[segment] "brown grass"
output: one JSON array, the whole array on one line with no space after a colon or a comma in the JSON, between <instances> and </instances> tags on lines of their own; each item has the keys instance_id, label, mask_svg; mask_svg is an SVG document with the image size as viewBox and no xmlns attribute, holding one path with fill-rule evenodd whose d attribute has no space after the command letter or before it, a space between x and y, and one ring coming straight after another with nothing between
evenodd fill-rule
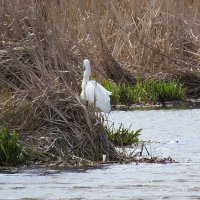
<instances>
[{"instance_id":1,"label":"brown grass","mask_svg":"<svg viewBox=\"0 0 200 200\"><path fill-rule=\"evenodd\" d=\"M78 97L80 92L80 84L82 77L80 67L82 60L86 57L92 61L92 70L97 79L101 79L101 76L112 79L117 82L133 82L136 74L146 78L151 77L162 79L179 78L190 87L189 94L199 98L200 92L200 78L199 60L200 44L198 35L200 31L200 4L198 0L183 0L179 1L169 0L136 0L132 1L124 0L103 0L99 1L91 0L54 0L50 1L30 0L21 0L17 1L8 0L0 2L0 87L1 93L0 122L7 125L11 128L16 128L26 135L30 135L39 141L41 136L52 138L47 142L48 150L57 148L56 156L65 150L79 156L93 160L99 160L101 154L106 152L115 157L113 148L109 143L104 133L104 129L99 118L95 116L92 112L88 112ZM5 101L5 97L10 96L9 100Z\"/></svg>"},{"instance_id":2,"label":"brown grass","mask_svg":"<svg viewBox=\"0 0 200 200\"><path fill-rule=\"evenodd\" d=\"M51 18L47 20L43 15L43 11L39 4L25 3L14 4L11 0L3 4L4 8L3 13L1 33L1 56L0 75L1 87L0 110L0 124L8 127L17 129L22 135L24 139L24 143L33 149L36 160L47 162L48 161L67 161L69 164L74 158L78 157L94 161L98 161L102 159L102 154L107 154L110 159L116 159L117 155L105 132L101 119L95 115L94 111L86 108L79 98L80 88L81 72L78 66L80 64L78 57L71 51L73 40L68 36L60 38L60 33L54 25ZM59 72L63 70L66 72Z\"/></svg>"},{"instance_id":3,"label":"brown grass","mask_svg":"<svg viewBox=\"0 0 200 200\"><path fill-rule=\"evenodd\" d=\"M77 0L73 1L59 0L54 0L50 2L44 1L19 1L19 5L9 0L1 6L3 12L7 12L8 15L2 17L5 25L3 27L5 33L11 37L24 39L35 33L40 39L49 36L48 43L52 43L51 39L55 37L57 41L53 48L59 53L64 53L60 56L69 56L69 61L80 62L85 57L89 57L92 61L94 74L100 74L109 78L119 81L123 80L134 81L132 76L136 73L144 77L153 76L157 78L161 78L170 77L179 71L187 70L199 72L199 40L198 36L199 32L200 5L198 0L183 0L179 1L169 0L164 1L160 0L137 0L131 1L113 0L109 1ZM58 49L58 43L61 43L62 49ZM35 29L29 29L32 25Z\"/></svg>"},{"instance_id":4,"label":"brown grass","mask_svg":"<svg viewBox=\"0 0 200 200\"><path fill-rule=\"evenodd\" d=\"M28 147L33 148L34 156L41 161L64 160L71 158L72 155L94 161L102 160L102 154L107 154L111 159L115 159L115 151L108 139L101 121L94 113L95 112L86 110L85 106L81 103L78 96L66 85L61 84L52 80L53 84L44 83L29 90L17 92L12 95L10 99L1 103L1 108L0 123L10 128L14 128L18 130L23 134L24 142Z\"/></svg>"}]
</instances>

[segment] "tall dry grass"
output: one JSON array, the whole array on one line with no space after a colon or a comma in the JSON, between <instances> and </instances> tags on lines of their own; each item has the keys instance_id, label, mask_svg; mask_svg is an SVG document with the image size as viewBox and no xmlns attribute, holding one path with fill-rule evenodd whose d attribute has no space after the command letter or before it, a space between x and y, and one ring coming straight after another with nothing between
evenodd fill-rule
<instances>
[{"instance_id":1,"label":"tall dry grass","mask_svg":"<svg viewBox=\"0 0 200 200\"><path fill-rule=\"evenodd\" d=\"M83 58L76 56L73 51L74 42L70 35L66 32L61 35L61 30L54 21L53 15L50 17L47 15L54 6L53 3L47 7L50 10L45 11L43 6L33 1L20 1L16 2L10 1L3 1L1 7L1 49L0 53L1 57L0 64L0 85L1 89L0 98L0 124L10 128L18 130L23 136L24 143L33 149L34 155L36 160L47 162L58 161L62 161L72 165L79 164L80 159L76 160L77 156L85 159L98 161L102 159L102 154L107 154L112 159L116 159L116 153L106 134L104 127L101 120L92 110L88 110L79 98L80 86L80 81L82 77L79 65Z\"/></svg>"},{"instance_id":2,"label":"tall dry grass","mask_svg":"<svg viewBox=\"0 0 200 200\"><path fill-rule=\"evenodd\" d=\"M179 1L169 0L146 0L137 0L131 1L113 0L109 1L105 0L100 1L90 0L82 0L68 1L64 0L42 1L18 1L19 3L14 2L8 1L2 1L1 12L10 12L7 16L2 15L1 19L8 22L3 27L4 30L15 37L21 38L28 37L28 33L35 34L39 37L49 37L48 41L53 37L57 38L57 44L61 42L62 49L65 54L61 56L69 56L69 60L73 61L77 64L85 57L89 57L92 61L94 72L96 74L101 74L117 81L123 80L134 81L132 75L136 73L142 76L168 77L179 70L183 71L188 70L199 71L199 15L200 4L198 0L183 0ZM34 30L29 31L28 26L34 26ZM15 17L19 15L19 19L12 20L10 17ZM54 47L59 52L58 47L54 43Z\"/></svg>"},{"instance_id":3,"label":"tall dry grass","mask_svg":"<svg viewBox=\"0 0 200 200\"><path fill-rule=\"evenodd\" d=\"M132 1L126 0L103 0L99 1L91 0L54 0L50 1L30 0L6 1L0 0L0 87L1 91L0 122L20 130L25 134L36 134L37 138L39 133L54 137L47 144L47 151L52 148L57 150L57 155L62 155L62 149L60 143L64 142L64 149L67 145L68 151L89 159L99 159L101 153L108 152L113 155L113 149L103 134L104 130L99 119L91 113L87 111L78 96L80 92L80 84L82 77L80 67L82 60L86 57L92 61L92 70L95 77L100 79L99 75L112 79L117 82L134 82L134 75L138 74L143 77L152 77L160 79L179 78L193 89L190 94L196 97L200 95L199 79L200 75L199 68L199 38L200 4L198 0L183 0L179 1L169 0L136 0ZM57 144L54 136L63 135ZM5 102L5 96L10 98Z\"/></svg>"},{"instance_id":4,"label":"tall dry grass","mask_svg":"<svg viewBox=\"0 0 200 200\"><path fill-rule=\"evenodd\" d=\"M92 61L93 67L93 71L96 77L100 74L118 82L134 82L134 75L137 74L145 78L152 77L159 79L180 78L190 87L194 87L199 92L200 88L196 84L195 79L199 80L199 34L200 4L198 0L183 0L179 1L169 0L137 0L131 1L113 0L109 1L105 0L99 1L89 0L61 1L53 1L47 5L44 2L40 4L41 14L45 19L46 23L54 24L55 31L59 38L68 42L67 45L74 56L80 60L84 57L89 57ZM193 75L195 84L189 81L192 77L182 76L183 73ZM198 92L193 93L191 91L190 95L199 96Z\"/></svg>"}]
</instances>

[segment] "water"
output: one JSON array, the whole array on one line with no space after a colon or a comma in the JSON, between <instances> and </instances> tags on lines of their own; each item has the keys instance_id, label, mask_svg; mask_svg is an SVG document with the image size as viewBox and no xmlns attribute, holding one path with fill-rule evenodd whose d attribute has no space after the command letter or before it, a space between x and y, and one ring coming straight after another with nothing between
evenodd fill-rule
<instances>
[{"instance_id":1,"label":"water","mask_svg":"<svg viewBox=\"0 0 200 200\"><path fill-rule=\"evenodd\" d=\"M133 129L143 128L141 139L146 140L153 140L157 143L152 144L151 153L155 155L163 156L170 156L179 161L179 163L169 164L134 164L122 165L118 164L107 166L102 169L96 169L73 171L43 170L45 169L35 170L25 170L19 173L13 174L0 174L0 199L46 199L97 200L113 200L152 199L200 199L200 110L159 110L155 111L133 111L129 112L115 111L111 113L109 120L118 123L124 123L127 128L133 123Z\"/></svg>"}]
</instances>

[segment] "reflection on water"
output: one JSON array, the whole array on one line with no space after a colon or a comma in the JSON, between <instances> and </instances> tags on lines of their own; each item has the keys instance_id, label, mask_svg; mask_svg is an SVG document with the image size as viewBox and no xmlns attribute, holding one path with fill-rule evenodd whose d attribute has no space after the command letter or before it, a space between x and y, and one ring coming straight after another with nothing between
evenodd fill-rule
<instances>
[{"instance_id":1,"label":"reflection on water","mask_svg":"<svg viewBox=\"0 0 200 200\"><path fill-rule=\"evenodd\" d=\"M128 128L132 122L134 129L144 128L143 129L141 138L145 140L150 139L158 142L153 144L151 152L155 155L164 156L170 156L179 161L179 163L169 164L141 164L137 165L135 164L121 165L117 164L106 167L102 169L92 169L75 171L55 170L46 170L42 169L36 170L25 170L22 172L14 174L0 174L0 199L71 199L75 200L82 199L87 199L100 200L111 199L115 200L122 199L126 200L133 199L200 199L200 158L199 154L200 150L200 110L159 110L155 111L134 111L130 112L118 111L113 111L108 119L117 123L124 123Z\"/></svg>"}]
</instances>

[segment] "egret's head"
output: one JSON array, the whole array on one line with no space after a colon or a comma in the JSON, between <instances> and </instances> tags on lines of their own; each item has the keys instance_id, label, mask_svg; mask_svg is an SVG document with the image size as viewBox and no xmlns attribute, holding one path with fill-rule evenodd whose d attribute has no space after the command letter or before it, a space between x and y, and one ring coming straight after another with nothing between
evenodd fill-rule
<instances>
[{"instance_id":1,"label":"egret's head","mask_svg":"<svg viewBox=\"0 0 200 200\"><path fill-rule=\"evenodd\" d=\"M88 59L84 59L83 64L85 67L90 66L90 61Z\"/></svg>"},{"instance_id":2,"label":"egret's head","mask_svg":"<svg viewBox=\"0 0 200 200\"><path fill-rule=\"evenodd\" d=\"M84 68L85 67L88 74L91 75L90 61L88 59L84 59L83 64Z\"/></svg>"}]
</instances>

